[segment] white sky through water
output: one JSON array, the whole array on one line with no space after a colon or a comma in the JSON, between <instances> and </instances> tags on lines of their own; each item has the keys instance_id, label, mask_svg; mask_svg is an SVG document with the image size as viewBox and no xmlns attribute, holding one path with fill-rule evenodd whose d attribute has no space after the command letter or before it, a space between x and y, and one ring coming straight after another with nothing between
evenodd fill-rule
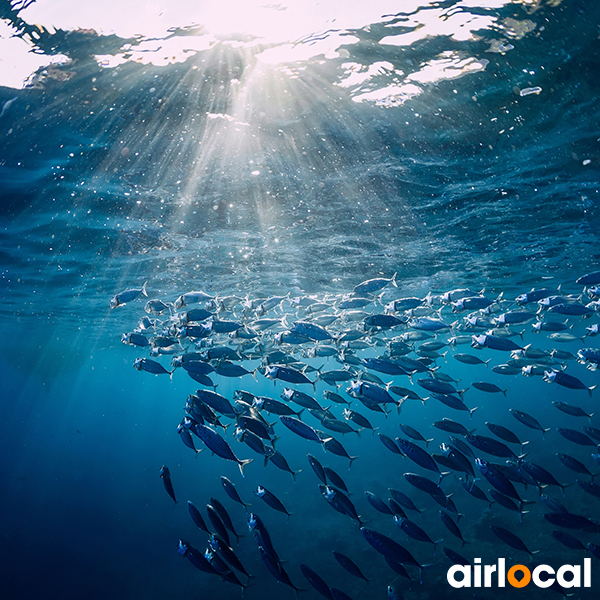
<instances>
[{"instance_id":1,"label":"white sky through water","mask_svg":"<svg viewBox=\"0 0 600 600\"><path fill-rule=\"evenodd\" d=\"M92 30L101 35L116 35L123 38L135 38L138 43L125 46L116 56L97 56L101 66L112 67L130 60L158 65L184 61L196 52L208 49L220 41L234 45L250 47L259 44L273 44L259 55L259 59L271 64L309 60L315 56L336 57L339 46L356 42L357 38L343 33L348 30L364 28L374 23L389 22L400 9L406 16L397 24L413 31L395 34L391 27L390 34L380 41L385 45L406 46L426 37L449 36L457 40L473 39L475 32L493 27L495 17L469 12L472 7L494 9L510 4L510 0L466 0L458 2L449 9L441 9L437 3L420 0L380 0L372 2L361 0L293 0L268 2L264 0L108 0L95 3L76 0L38 0L19 13L21 20L47 30ZM15 38L13 29L5 22L0 22L0 85L20 89L38 68L66 60L60 56L51 57L35 53L35 39ZM176 35L165 40L173 29L199 27L195 35ZM312 40L301 44L293 43L312 36Z\"/></svg>"}]
</instances>

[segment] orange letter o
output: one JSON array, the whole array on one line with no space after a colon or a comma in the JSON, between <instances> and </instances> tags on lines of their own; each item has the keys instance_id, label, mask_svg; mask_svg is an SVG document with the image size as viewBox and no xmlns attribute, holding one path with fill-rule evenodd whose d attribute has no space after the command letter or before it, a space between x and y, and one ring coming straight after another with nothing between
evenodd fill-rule
<instances>
[{"instance_id":1,"label":"orange letter o","mask_svg":"<svg viewBox=\"0 0 600 600\"><path fill-rule=\"evenodd\" d=\"M507 580L513 587L517 588L521 588L527 586L531 580L531 572L526 566L522 565L513 565L509 570L507 574ZM515 578L515 572L521 571L524 575L520 581Z\"/></svg>"}]
</instances>

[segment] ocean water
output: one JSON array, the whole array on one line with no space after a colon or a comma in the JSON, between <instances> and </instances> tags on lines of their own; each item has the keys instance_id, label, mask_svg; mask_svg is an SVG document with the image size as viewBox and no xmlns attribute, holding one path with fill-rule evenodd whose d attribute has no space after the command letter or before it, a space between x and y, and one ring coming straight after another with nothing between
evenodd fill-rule
<instances>
[{"instance_id":1,"label":"ocean water","mask_svg":"<svg viewBox=\"0 0 600 600\"><path fill-rule=\"evenodd\" d=\"M309 296L332 305L325 313L343 316L338 302L364 280L395 277L364 310L380 314L388 302L403 297L431 298L419 310L454 326L436 338L476 334L465 326L466 315L438 302L440 294L465 287L494 300L492 316L519 309L513 299L535 287L555 290L583 307L595 294L575 280L600 269L599 218L599 7L595 1L559 0L340 3L174 2L100 3L94 7L68 1L0 2L0 260L1 282L0 421L2 598L240 598L240 588L198 570L176 552L180 538L204 552L207 536L192 523L186 504L189 499L203 511L212 496L224 504L243 538L233 548L252 576L243 598L294 597L294 591L276 582L263 563L241 507L227 498L218 477L227 476L266 524L285 569L304 598L319 596L299 570L304 563L352 598L384 598L392 584L402 598L514 598L515 589L452 589L445 579L450 563L442 546L488 565L505 556L508 564L579 564L592 557L592 589L564 590L585 599L600 591L598 556L558 544L537 487L516 485L529 513L522 515L470 498L452 473L440 484L458 508L465 547L441 523L438 503L406 482L403 472L438 477L383 447L378 434L402 436L398 423L409 424L430 439L430 454L449 436L431 424L445 416L490 437L485 421L508 426L525 442L526 460L541 465L568 487L543 489L574 513L597 518L600 499L582 490L575 480L590 478L567 469L554 453L570 453L596 474L595 448L572 444L556 430L600 425L600 421L567 415L551 405L558 400L597 413L597 394L544 383L541 376L501 375L490 368L508 360L508 352L447 345L432 365L455 380L473 414L455 411L432 398L378 415L338 389L379 430L336 437L356 459L352 464L289 432L273 414L278 449L297 473L296 482L232 437L233 423L223 435L239 458L254 458L242 478L237 466L203 450L197 457L177 438L187 396L202 387L177 368L172 377L136 371L131 364L149 351L121 344L121 335L136 328L149 298L171 302L190 290L247 299L289 296L264 316L285 320L244 348L246 369L257 369L279 331L308 316L291 305L289 298ZM321 494L305 454L310 453L343 476L364 524L404 545L426 569L407 566L412 582L398 576L363 538L356 523L331 508ZM517 345L572 353L600 346L587 329L598 324L598 317L553 316L543 309L535 319L513 326ZM408 494L425 513L407 513L433 540L444 539L436 548L410 538L366 501L365 490L387 499L390 486ZM351 359L382 356L387 339L415 329L408 323L367 336L368 347L329 358L304 358L314 342L286 349L313 368L340 369ZM211 375L219 393L231 400L236 389L278 398L286 384L257 372L238 378ZM563 343L531 330L534 320L566 320L574 339ZM600 383L597 371L562 357L553 365L591 386ZM265 485L293 512L288 521L252 493ZM510 547L491 533L491 524L516 532L534 555ZM332 558L334 549L350 556L372 582L353 578ZM111 310L113 295L146 283L148 295ZM548 433L527 429L509 414L510 407L534 414ZM417 382L422 376L393 376L367 372L427 396ZM259 315L239 303L219 317L251 323ZM161 465L169 466L178 503L174 505L158 476ZM452 357L462 351L490 361L488 366L462 364ZM358 326L347 316L326 328L335 335ZM600 544L598 532L566 530L585 543ZM322 395L329 385L296 386L328 406ZM471 385L478 380L496 384L507 393L483 393ZM561 597L529 585L531 598ZM228 337L212 335L215 346L238 345ZM304 410L303 421L321 430L320 422ZM476 450L476 455L499 464L505 460ZM492 487L477 471L478 483L488 494ZM157 333L170 316L158 315ZM171 355L156 359L169 369ZM331 405L340 420L343 406Z\"/></svg>"}]
</instances>

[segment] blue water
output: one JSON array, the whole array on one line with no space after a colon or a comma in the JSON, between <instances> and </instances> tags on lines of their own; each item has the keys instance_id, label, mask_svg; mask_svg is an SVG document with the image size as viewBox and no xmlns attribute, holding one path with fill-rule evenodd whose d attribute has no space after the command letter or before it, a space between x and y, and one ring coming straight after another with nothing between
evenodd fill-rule
<instances>
[{"instance_id":1,"label":"blue water","mask_svg":"<svg viewBox=\"0 0 600 600\"><path fill-rule=\"evenodd\" d=\"M296 482L233 439L230 428L224 436L239 457L255 459L242 479L237 466L203 451L196 459L175 433L187 396L199 388L180 368L172 378L134 371L132 361L148 352L120 344L144 314L145 297L111 311L111 296L147 281L149 297L169 301L190 290L243 298L307 294L334 302L366 278L397 276L398 289L388 284L373 311L395 298L443 293L464 286L500 300L496 312L513 309L516 295L543 286L577 297L585 290L575 279L600 268L599 173L598 4L592 1L492 2L478 1L403 5L366 7L349 4L260 6L255 20L241 5L215 7L175 2L162 12L140 1L129 15L113 8L80 13L66 3L53 8L49 2L1 2L0 40L6 69L0 71L0 271L2 275L0 374L1 598L240 598L240 589L198 571L175 551L181 537L203 551L207 537L189 519L187 499L203 510L212 496L222 500L244 537L234 548L253 576L244 598L293 597L293 591L277 584L262 562L241 508L226 497L218 478L227 475L265 522L295 586L309 588L298 566L307 563L328 582L355 598L383 598L392 583L404 598L472 598L474 590L453 590L446 582L447 561L441 545L492 564L501 556L514 563L580 564L586 553L567 549L553 539L537 489L517 487L531 503L521 525L517 514L469 498L453 474L441 484L464 516L458 524L469 544L462 548L440 522L437 504L403 480L403 472L429 473L385 449L376 433L399 436L398 422L409 423L430 439L430 453L448 437L431 423L448 416L487 436L486 421L503 424L527 441L528 459L545 467L563 484L586 478L564 468L553 453L570 453L597 473L590 449L564 440L556 427L580 428L589 421L560 413L550 402L560 400L596 413L597 395L547 384L540 377L502 376L490 370L508 358L507 354L457 345L435 363L463 387L472 418L431 399L425 405L411 400L385 418L353 403L379 430L338 438L357 460L352 465L277 425L278 447L297 474ZM413 583L396 576L348 518L326 505L306 457L308 451L342 475L366 524L405 545L427 569L420 585L418 570L408 567ZM414 519L435 540L444 538L434 557L432 546L411 540L365 500L366 489L386 499L389 487L401 489L427 511ZM599 321L596 315L567 319L577 340L563 344L531 331L531 323L515 326L517 344L571 351L600 346L585 330ZM278 398L284 385L257 374L236 380L213 375L218 392L231 399L236 388ZM562 492L554 486L544 490L574 512L596 518L600 501L574 485ZM275 492L293 514L288 521L252 494L258 484ZM536 558L505 545L491 533L490 524L516 531ZM349 555L373 582L354 580L333 560L333 549ZM530 412L550 431L543 436L512 419L508 407ZM570 359L565 370L590 386L600 383L596 372ZM170 467L178 502L174 507L157 474L162 464ZM489 367L462 365L451 356L471 352L490 362ZM508 394L485 394L470 387L474 381L494 382ZM593 557L593 589L575 592L583 600L599 590L598 559ZM288 326L297 318L288 301L266 316L289 314ZM480 590L481 597L515 597L515 590ZM307 360L313 367L342 368L332 358ZM584 542L600 543L599 534L570 531ZM448 324L465 317L444 307L440 315ZM378 374L384 381L410 387L409 379ZM383 354L384 346L357 352L362 357ZM560 596L528 587L533 598ZM405 331L399 328L376 335L381 341ZM261 361L255 358L242 363L253 370ZM315 428L320 423L307 413L303 419ZM314 397L330 388L318 381ZM246 318L237 306L231 318Z\"/></svg>"}]
</instances>

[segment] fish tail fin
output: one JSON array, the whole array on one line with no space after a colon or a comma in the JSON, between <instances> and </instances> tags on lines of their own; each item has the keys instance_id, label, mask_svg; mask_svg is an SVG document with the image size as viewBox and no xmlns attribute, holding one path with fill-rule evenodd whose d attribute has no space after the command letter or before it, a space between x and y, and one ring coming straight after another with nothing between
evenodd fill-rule
<instances>
[{"instance_id":1,"label":"fish tail fin","mask_svg":"<svg viewBox=\"0 0 600 600\"><path fill-rule=\"evenodd\" d=\"M296 471L291 471L292 478L294 483L296 482L296 476L297 474L302 472L304 470L300 469Z\"/></svg>"},{"instance_id":2,"label":"fish tail fin","mask_svg":"<svg viewBox=\"0 0 600 600\"><path fill-rule=\"evenodd\" d=\"M265 455L264 460L263 466L266 467L269 461L270 456Z\"/></svg>"},{"instance_id":3,"label":"fish tail fin","mask_svg":"<svg viewBox=\"0 0 600 600\"><path fill-rule=\"evenodd\" d=\"M360 457L358 456L352 456L350 457L349 458L349 470L352 465L353 461Z\"/></svg>"},{"instance_id":4,"label":"fish tail fin","mask_svg":"<svg viewBox=\"0 0 600 600\"><path fill-rule=\"evenodd\" d=\"M396 281L397 273L398 272L395 272L392 277L391 280L392 285L397 288L398 286Z\"/></svg>"},{"instance_id":5,"label":"fish tail fin","mask_svg":"<svg viewBox=\"0 0 600 600\"><path fill-rule=\"evenodd\" d=\"M464 393L469 389L468 387L461 390L458 390L458 393L462 400Z\"/></svg>"},{"instance_id":6,"label":"fish tail fin","mask_svg":"<svg viewBox=\"0 0 600 600\"><path fill-rule=\"evenodd\" d=\"M442 542L444 541L443 538L438 540L437 540L433 542L434 551L433 554L435 556L437 550L437 546Z\"/></svg>"},{"instance_id":7,"label":"fish tail fin","mask_svg":"<svg viewBox=\"0 0 600 600\"><path fill-rule=\"evenodd\" d=\"M399 400L396 405L397 407L397 412L399 416L401 413L402 406L406 398L403 398Z\"/></svg>"},{"instance_id":8,"label":"fish tail fin","mask_svg":"<svg viewBox=\"0 0 600 600\"><path fill-rule=\"evenodd\" d=\"M480 407L475 407L471 409L469 409L470 418L472 418L473 412L479 408Z\"/></svg>"},{"instance_id":9,"label":"fish tail fin","mask_svg":"<svg viewBox=\"0 0 600 600\"><path fill-rule=\"evenodd\" d=\"M594 385L588 388L588 393L591 398L592 392L595 388L596 390L597 385Z\"/></svg>"},{"instance_id":10,"label":"fish tail fin","mask_svg":"<svg viewBox=\"0 0 600 600\"><path fill-rule=\"evenodd\" d=\"M431 439L427 439L426 438L425 443L427 449L429 443L432 441L434 441L435 438L429 438Z\"/></svg>"},{"instance_id":11,"label":"fish tail fin","mask_svg":"<svg viewBox=\"0 0 600 600\"><path fill-rule=\"evenodd\" d=\"M259 367L257 367L250 372L256 382L258 381L256 374L257 368Z\"/></svg>"},{"instance_id":12,"label":"fish tail fin","mask_svg":"<svg viewBox=\"0 0 600 600\"><path fill-rule=\"evenodd\" d=\"M573 485L574 485L574 483L571 483L567 484L559 484L564 498L566 496L565 493L565 488L569 487Z\"/></svg>"},{"instance_id":13,"label":"fish tail fin","mask_svg":"<svg viewBox=\"0 0 600 600\"><path fill-rule=\"evenodd\" d=\"M244 459L238 461L238 464L242 477L245 477L244 472L244 468L247 464L251 463L255 459Z\"/></svg>"},{"instance_id":14,"label":"fish tail fin","mask_svg":"<svg viewBox=\"0 0 600 600\"><path fill-rule=\"evenodd\" d=\"M145 281L142 288L142 294L147 297L148 297L148 294L146 288L148 281Z\"/></svg>"},{"instance_id":15,"label":"fish tail fin","mask_svg":"<svg viewBox=\"0 0 600 600\"><path fill-rule=\"evenodd\" d=\"M506 394L509 388L507 388L503 390L502 391L503 394L505 398L506 396Z\"/></svg>"},{"instance_id":16,"label":"fish tail fin","mask_svg":"<svg viewBox=\"0 0 600 600\"><path fill-rule=\"evenodd\" d=\"M551 428L545 428L547 429L542 428L542 435L544 438L545 433L551 430Z\"/></svg>"},{"instance_id":17,"label":"fish tail fin","mask_svg":"<svg viewBox=\"0 0 600 600\"><path fill-rule=\"evenodd\" d=\"M426 398L421 398L422 405L424 406L427 404L425 404L428 399L430 398L428 397L424 397Z\"/></svg>"}]
</instances>

